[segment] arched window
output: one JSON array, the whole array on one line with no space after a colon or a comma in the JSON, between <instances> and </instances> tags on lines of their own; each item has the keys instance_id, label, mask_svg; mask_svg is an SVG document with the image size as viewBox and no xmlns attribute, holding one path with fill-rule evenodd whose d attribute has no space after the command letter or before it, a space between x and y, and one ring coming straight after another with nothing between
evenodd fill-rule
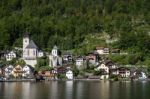
<instances>
[{"instance_id":1,"label":"arched window","mask_svg":"<svg viewBox=\"0 0 150 99\"><path fill-rule=\"evenodd\" d=\"M36 51L34 49L33 51L33 55L35 56L36 55Z\"/></svg>"}]
</instances>

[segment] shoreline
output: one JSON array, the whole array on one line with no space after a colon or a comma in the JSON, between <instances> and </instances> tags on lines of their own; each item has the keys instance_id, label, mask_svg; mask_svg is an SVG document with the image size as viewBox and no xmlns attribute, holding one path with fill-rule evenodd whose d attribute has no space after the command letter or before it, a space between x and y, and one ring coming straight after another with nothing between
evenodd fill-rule
<instances>
[{"instance_id":1,"label":"shoreline","mask_svg":"<svg viewBox=\"0 0 150 99\"><path fill-rule=\"evenodd\" d=\"M37 80L35 79L9 79L5 80L0 80L0 82L33 82Z\"/></svg>"},{"instance_id":2,"label":"shoreline","mask_svg":"<svg viewBox=\"0 0 150 99\"><path fill-rule=\"evenodd\" d=\"M33 78L34 79L10 79L4 80L0 80L0 82L43 82L56 81L105 81L118 82L131 81L131 82L138 81L150 81L150 79L137 79L131 80L127 79L129 80L121 79L116 81L111 79L103 79L105 80L97 79L90 79L84 78L86 79L82 78L84 79L56 79L42 80L37 80Z\"/></svg>"}]
</instances>

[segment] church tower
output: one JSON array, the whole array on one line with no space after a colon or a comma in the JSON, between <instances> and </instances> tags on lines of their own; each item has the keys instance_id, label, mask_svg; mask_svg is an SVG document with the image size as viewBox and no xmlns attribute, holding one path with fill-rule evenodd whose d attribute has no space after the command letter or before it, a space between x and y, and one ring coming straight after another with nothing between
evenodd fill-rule
<instances>
[{"instance_id":1,"label":"church tower","mask_svg":"<svg viewBox=\"0 0 150 99\"><path fill-rule=\"evenodd\" d=\"M53 55L51 56L56 56L54 57L58 56L59 52L58 54L58 47L55 45L52 50L51 54Z\"/></svg>"},{"instance_id":2,"label":"church tower","mask_svg":"<svg viewBox=\"0 0 150 99\"><path fill-rule=\"evenodd\" d=\"M29 33L27 31L24 33L23 40L23 57L25 57L26 56L25 49L29 44L30 40L29 37Z\"/></svg>"},{"instance_id":3,"label":"church tower","mask_svg":"<svg viewBox=\"0 0 150 99\"><path fill-rule=\"evenodd\" d=\"M50 55L49 56L49 66L52 67L62 66L62 59L61 55L60 57L61 53L57 46L55 45L52 50Z\"/></svg>"}]
</instances>

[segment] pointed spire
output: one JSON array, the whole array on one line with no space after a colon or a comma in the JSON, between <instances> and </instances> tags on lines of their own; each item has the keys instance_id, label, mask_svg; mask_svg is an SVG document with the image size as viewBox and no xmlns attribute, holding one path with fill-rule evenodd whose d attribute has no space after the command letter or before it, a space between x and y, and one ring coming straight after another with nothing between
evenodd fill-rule
<instances>
[{"instance_id":1,"label":"pointed spire","mask_svg":"<svg viewBox=\"0 0 150 99\"><path fill-rule=\"evenodd\" d=\"M29 37L29 33L27 29L26 30L25 34L24 32L24 37Z\"/></svg>"},{"instance_id":2,"label":"pointed spire","mask_svg":"<svg viewBox=\"0 0 150 99\"><path fill-rule=\"evenodd\" d=\"M53 48L53 49L58 50L58 47L55 45Z\"/></svg>"}]
</instances>

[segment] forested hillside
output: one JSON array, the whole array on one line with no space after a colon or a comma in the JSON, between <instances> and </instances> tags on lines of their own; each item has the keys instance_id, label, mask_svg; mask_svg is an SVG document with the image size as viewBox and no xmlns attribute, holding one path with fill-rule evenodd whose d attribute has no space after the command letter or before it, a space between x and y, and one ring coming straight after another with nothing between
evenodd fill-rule
<instances>
[{"instance_id":1,"label":"forested hillside","mask_svg":"<svg viewBox=\"0 0 150 99\"><path fill-rule=\"evenodd\" d=\"M64 50L71 49L77 49L81 47L84 49L82 45L87 38L92 35L94 36L102 34L106 34L110 36L110 39L116 38L119 40L109 46L126 50L132 53L140 53L141 58L146 55L146 58L150 53L150 4L149 0L0 0L0 50L8 49L14 46L22 46L22 35L27 29L30 33L31 38L35 41L38 46L44 50L50 50L54 44L57 44L60 48ZM143 60L145 59L143 58L140 59ZM96 46L95 44L92 45Z\"/></svg>"}]
</instances>

